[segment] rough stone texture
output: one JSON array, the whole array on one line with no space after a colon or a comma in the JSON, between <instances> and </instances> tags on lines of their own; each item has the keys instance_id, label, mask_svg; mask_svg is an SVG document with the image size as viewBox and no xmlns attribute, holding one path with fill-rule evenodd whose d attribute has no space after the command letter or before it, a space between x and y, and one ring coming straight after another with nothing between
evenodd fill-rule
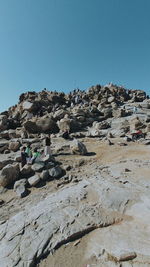
<instances>
[{"instance_id":1,"label":"rough stone texture","mask_svg":"<svg viewBox=\"0 0 150 267\"><path fill-rule=\"evenodd\" d=\"M26 187L27 181L26 179L23 179L16 181L14 185L14 191L16 192L17 196L21 197L25 197L27 193Z\"/></svg>"},{"instance_id":2,"label":"rough stone texture","mask_svg":"<svg viewBox=\"0 0 150 267\"><path fill-rule=\"evenodd\" d=\"M9 148L11 151L16 152L20 147L20 142L10 142L9 144Z\"/></svg>"},{"instance_id":3,"label":"rough stone texture","mask_svg":"<svg viewBox=\"0 0 150 267\"><path fill-rule=\"evenodd\" d=\"M49 176L49 171L47 170L43 170L40 175L41 180L45 180L43 181L47 180L48 180L48 179L50 175Z\"/></svg>"},{"instance_id":4,"label":"rough stone texture","mask_svg":"<svg viewBox=\"0 0 150 267\"><path fill-rule=\"evenodd\" d=\"M28 183L32 186L34 186L38 184L40 180L40 176L36 174L36 175L33 176L28 179Z\"/></svg>"},{"instance_id":5,"label":"rough stone texture","mask_svg":"<svg viewBox=\"0 0 150 267\"><path fill-rule=\"evenodd\" d=\"M61 132L62 131L63 132L67 130L70 131L71 124L71 120L70 119L66 117L67 118L63 118L59 121L58 122L58 126Z\"/></svg>"},{"instance_id":6,"label":"rough stone texture","mask_svg":"<svg viewBox=\"0 0 150 267\"><path fill-rule=\"evenodd\" d=\"M27 164L22 167L24 168L21 168L20 172L21 176L25 178L28 177L29 177L34 174L34 172L32 168L30 167L32 166Z\"/></svg>"},{"instance_id":7,"label":"rough stone texture","mask_svg":"<svg viewBox=\"0 0 150 267\"><path fill-rule=\"evenodd\" d=\"M81 142L76 139L74 139L70 145L71 150L73 154L86 155L87 154L87 150L85 145Z\"/></svg>"},{"instance_id":8,"label":"rough stone texture","mask_svg":"<svg viewBox=\"0 0 150 267\"><path fill-rule=\"evenodd\" d=\"M35 163L31 166L33 167L31 167L34 172L41 172L44 168L44 163L38 162L40 163Z\"/></svg>"},{"instance_id":9,"label":"rough stone texture","mask_svg":"<svg viewBox=\"0 0 150 267\"><path fill-rule=\"evenodd\" d=\"M54 167L49 170L49 175L52 177L50 178L56 179L54 178L59 178L63 175L63 171L61 167L59 166L55 166L57 167Z\"/></svg>"},{"instance_id":10,"label":"rough stone texture","mask_svg":"<svg viewBox=\"0 0 150 267\"><path fill-rule=\"evenodd\" d=\"M97 267L146 267L150 266L150 258L149 253L150 241L149 224L150 220L149 209L150 198L149 193L150 184L149 173L150 166L149 157L149 147L142 144L149 144L150 137L149 130L150 115L149 106L149 100L146 100L146 94L140 90L127 90L120 86L109 84L105 86L98 85L92 86L87 92L79 90L66 94L44 90L38 93L34 92L28 92L20 96L19 104L0 115L0 166L1 172L0 177L3 177L3 183L9 182L14 183L15 179L32 177L28 179L30 185L38 185L36 189L30 187L27 198L23 199L25 187L25 183L20 179L15 183L14 188L19 197L14 194L13 190L0 187L2 201L0 212L0 267L16 266L21 267L36 266L37 262L48 253L52 253L62 245L80 237L92 231L88 236L84 257L90 258L94 257L97 261ZM42 159L43 165L24 166L19 174L13 175L14 161L20 162L20 153L10 152L12 142L19 142L23 145L31 144L32 148L43 149L42 139L45 139L45 133L52 133L52 152L56 151L57 160L47 157ZM120 138L111 140L112 137L120 137L125 136L132 130L142 129L146 135L146 140L140 140L140 147L144 147L144 160L137 160L137 143L129 142L120 155L120 151L128 140ZM72 142L61 140L61 146L58 141L60 134L54 134L67 127L72 132L70 137L82 138L86 136L99 137L94 139L89 138L91 142L90 150L86 143L88 138L82 139L88 148L89 154L83 143L76 140ZM58 181L64 172L58 165L68 166L72 168L65 168L69 173ZM97 147L96 154L92 156L94 141L97 140ZM132 143L133 158L126 152ZM113 150L117 154L111 159L110 155ZM102 161L107 153L107 165ZM99 151L99 142L105 149ZM78 94L79 102L74 101ZM79 156L70 154L70 146L72 152ZM133 114L135 105L138 110ZM82 165L79 160L84 160ZM107 146L114 143L114 146ZM106 136L111 139L104 138Z\"/></svg>"},{"instance_id":11,"label":"rough stone texture","mask_svg":"<svg viewBox=\"0 0 150 267\"><path fill-rule=\"evenodd\" d=\"M30 112L34 110L34 105L35 107L34 103L27 101L23 102L23 103L22 107L24 111L25 110L30 111Z\"/></svg>"},{"instance_id":12,"label":"rough stone texture","mask_svg":"<svg viewBox=\"0 0 150 267\"><path fill-rule=\"evenodd\" d=\"M84 181L79 184L70 188L62 190L56 194L55 193L41 201L35 206L27 208L23 211L10 218L8 221L0 225L1 240L0 245L0 266L4 267L9 266L13 267L16 266L24 266L28 267L32 265L45 254L52 251L59 245L75 238L75 236L81 235L98 227L113 224L116 219L114 216L107 216L107 219L104 219L105 210L98 206L91 206L81 205L81 200L84 199L86 192L84 188L89 184ZM118 214L118 220L121 219Z\"/></svg>"},{"instance_id":13,"label":"rough stone texture","mask_svg":"<svg viewBox=\"0 0 150 267\"><path fill-rule=\"evenodd\" d=\"M58 132L58 128L56 122L51 118L39 118L36 122L36 124L40 132L49 133L54 133Z\"/></svg>"},{"instance_id":14,"label":"rough stone texture","mask_svg":"<svg viewBox=\"0 0 150 267\"><path fill-rule=\"evenodd\" d=\"M20 171L19 166L19 164L17 163L13 165L11 165L9 164L2 169L0 176L0 185L4 187L5 187L9 185L13 182L17 180L19 176Z\"/></svg>"}]
</instances>

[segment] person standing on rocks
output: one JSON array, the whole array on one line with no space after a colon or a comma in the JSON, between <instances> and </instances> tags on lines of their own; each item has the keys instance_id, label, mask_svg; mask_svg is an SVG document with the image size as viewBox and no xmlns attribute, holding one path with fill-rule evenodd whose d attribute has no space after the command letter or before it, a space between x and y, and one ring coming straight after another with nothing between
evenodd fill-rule
<instances>
[{"instance_id":1,"label":"person standing on rocks","mask_svg":"<svg viewBox=\"0 0 150 267\"><path fill-rule=\"evenodd\" d=\"M51 143L51 140L50 135L46 137L45 142L45 149L44 151L45 153L44 152L45 156L48 155L52 154L51 153L50 147Z\"/></svg>"},{"instance_id":2,"label":"person standing on rocks","mask_svg":"<svg viewBox=\"0 0 150 267\"><path fill-rule=\"evenodd\" d=\"M23 147L21 151L21 166L24 167L24 166L27 162L27 158L28 156L26 152L24 151L26 151L26 147Z\"/></svg>"}]
</instances>

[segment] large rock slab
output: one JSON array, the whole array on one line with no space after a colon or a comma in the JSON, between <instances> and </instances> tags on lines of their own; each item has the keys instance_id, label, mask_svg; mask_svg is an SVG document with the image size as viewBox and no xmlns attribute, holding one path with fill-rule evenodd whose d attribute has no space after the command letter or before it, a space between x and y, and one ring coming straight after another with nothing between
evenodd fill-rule
<instances>
[{"instance_id":1,"label":"large rock slab","mask_svg":"<svg viewBox=\"0 0 150 267\"><path fill-rule=\"evenodd\" d=\"M82 205L82 201L86 195L86 188L89 183L84 181L77 185L62 190L49 196L35 205L26 207L25 210L17 214L1 225L0 226L1 239L0 244L0 266L6 267L10 266L12 267L17 266L21 267L24 266L29 267L34 266L41 257L52 251L63 243L69 242L77 236L77 237L98 227L105 225L105 226L113 224L116 219L113 215L109 215L99 206ZM118 217L120 219L119 214Z\"/></svg>"}]
</instances>

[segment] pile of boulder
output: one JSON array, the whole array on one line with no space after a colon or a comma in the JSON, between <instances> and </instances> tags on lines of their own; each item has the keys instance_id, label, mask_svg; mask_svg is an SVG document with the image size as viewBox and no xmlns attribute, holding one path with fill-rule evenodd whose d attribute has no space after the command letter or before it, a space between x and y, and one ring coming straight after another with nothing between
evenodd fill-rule
<instances>
[{"instance_id":1,"label":"pile of boulder","mask_svg":"<svg viewBox=\"0 0 150 267\"><path fill-rule=\"evenodd\" d=\"M147 112L150 108L150 102L144 91L140 90L128 90L120 86L110 83L104 86L99 85L93 86L86 91L82 91L77 89L68 94L49 91L45 89L40 92L28 92L20 95L18 104L10 108L6 111L0 114L0 186L7 187L13 185L18 195L23 196L26 194L26 188L29 186L35 186L43 180L50 180L61 177L65 172L57 163L53 157L44 158L39 162L32 165L25 165L22 169L19 165L20 159L20 148L26 143L31 143L33 148L41 146L41 139L43 135L51 133L53 137L61 137L63 132L68 131L71 137L79 136L96 137L102 138L111 137L125 137L129 132L141 129L149 138L150 126L150 114ZM70 151L74 154L87 155L87 150L84 144L76 139L70 143ZM141 111L137 114L134 114L133 108L134 106Z\"/></svg>"},{"instance_id":2,"label":"pile of boulder","mask_svg":"<svg viewBox=\"0 0 150 267\"><path fill-rule=\"evenodd\" d=\"M33 91L22 94L19 98L19 104L9 108L9 110L1 113L0 118L0 131L14 130L14 135L21 137L31 134L48 133L57 133L65 128L69 129L72 132L84 129L88 126L92 126L92 122L96 121L100 122L110 118L123 117L129 115L129 111L122 110L122 106L125 102L132 103L136 102L139 103L148 99L145 92L141 90L128 90L120 86L109 84L105 86L97 85L93 86L86 91L82 91L77 89L67 94L49 91L45 89L38 93ZM144 106L149 107L150 105L145 102Z\"/></svg>"},{"instance_id":3,"label":"pile of boulder","mask_svg":"<svg viewBox=\"0 0 150 267\"><path fill-rule=\"evenodd\" d=\"M51 156L47 155L38 161L33 164L32 165L28 164L25 165L21 168L20 164L15 162L15 161L8 164L7 165L8 162L3 163L5 164L1 167L0 176L0 186L4 188L8 188L13 186L18 196L22 197L26 195L27 195L28 191L27 188L30 187L38 185L40 182L45 181L51 181L55 179L59 179L61 177L65 174L65 170L63 169L59 166L59 162L56 162L55 158Z\"/></svg>"}]
</instances>

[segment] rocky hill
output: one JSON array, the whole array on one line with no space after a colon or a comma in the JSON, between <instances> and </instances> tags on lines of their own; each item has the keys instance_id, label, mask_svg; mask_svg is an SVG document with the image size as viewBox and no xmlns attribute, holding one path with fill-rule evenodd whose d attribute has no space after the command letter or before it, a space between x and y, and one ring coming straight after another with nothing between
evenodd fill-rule
<instances>
[{"instance_id":1,"label":"rocky hill","mask_svg":"<svg viewBox=\"0 0 150 267\"><path fill-rule=\"evenodd\" d=\"M150 257L149 253L150 241L149 227L150 179L150 164L149 155L150 133L150 99L143 90L130 90L111 84L106 86L95 85L86 91L75 90L68 94L49 91L45 89L39 93L33 92L28 92L19 96L19 103L0 114L0 233L0 266L4 267L9 266L30 267L28 266L51 267L80 267L87 266L130 267L150 266ZM30 144L31 148L42 152L46 135L51 133L51 155L43 156L31 164L26 164L21 168L21 148ZM68 139L63 139L65 130L70 133Z\"/></svg>"}]
</instances>

